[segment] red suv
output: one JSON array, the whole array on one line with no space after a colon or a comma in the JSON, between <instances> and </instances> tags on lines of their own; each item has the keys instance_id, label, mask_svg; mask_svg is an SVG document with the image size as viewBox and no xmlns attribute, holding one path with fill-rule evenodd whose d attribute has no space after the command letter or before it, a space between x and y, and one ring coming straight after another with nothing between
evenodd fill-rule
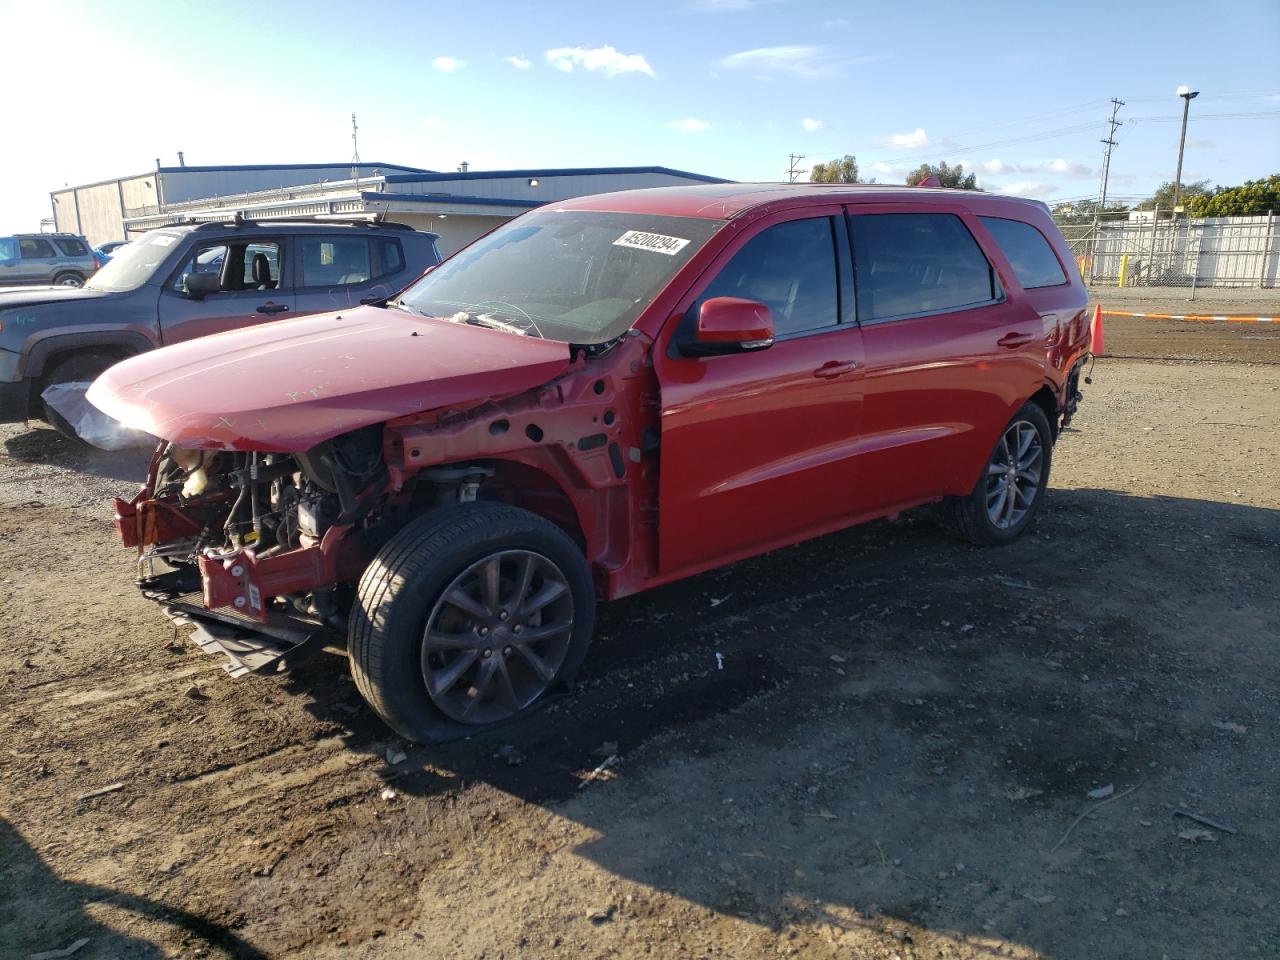
<instances>
[{"instance_id":1,"label":"red suv","mask_svg":"<svg viewBox=\"0 0 1280 960\"><path fill-rule=\"evenodd\" d=\"M230 655L232 675L274 664L336 628L347 631L353 675L371 706L394 729L413 740L439 740L519 715L579 670L591 638L595 604L920 504L935 504L946 525L979 544L1007 543L1028 528L1044 496L1055 438L1076 408L1079 371L1087 353L1086 293L1043 204L969 191L831 185L711 185L614 193L553 203L500 226L388 301L193 340L123 361L96 381L88 397L108 414L162 438L139 496L115 506L124 544L139 549L143 591L190 624L201 647Z\"/></svg>"}]
</instances>

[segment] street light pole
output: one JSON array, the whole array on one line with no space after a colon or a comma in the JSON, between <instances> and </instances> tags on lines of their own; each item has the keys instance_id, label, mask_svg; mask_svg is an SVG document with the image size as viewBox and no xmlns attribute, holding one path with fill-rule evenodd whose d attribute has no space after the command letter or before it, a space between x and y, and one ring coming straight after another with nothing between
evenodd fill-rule
<instances>
[{"instance_id":1,"label":"street light pole","mask_svg":"<svg viewBox=\"0 0 1280 960\"><path fill-rule=\"evenodd\" d=\"M1184 99L1184 107L1178 153L1177 169L1175 177L1175 183L1173 204L1175 218L1181 199L1182 184L1181 180L1186 131L1190 101L1199 95L1199 91L1191 91L1186 85L1178 87L1177 94Z\"/></svg>"}]
</instances>

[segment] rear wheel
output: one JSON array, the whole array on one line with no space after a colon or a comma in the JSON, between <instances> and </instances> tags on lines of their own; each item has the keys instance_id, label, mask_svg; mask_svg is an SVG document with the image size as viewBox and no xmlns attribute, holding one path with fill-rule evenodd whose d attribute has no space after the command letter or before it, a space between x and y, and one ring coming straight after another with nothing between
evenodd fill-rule
<instances>
[{"instance_id":1,"label":"rear wheel","mask_svg":"<svg viewBox=\"0 0 1280 960\"><path fill-rule=\"evenodd\" d=\"M1028 528L1040 506L1049 477L1052 453L1052 436L1048 420L1042 408L1034 402L1027 402L1017 413L1002 432L975 487L968 496L948 498L939 508L944 525L953 532L979 545L994 545L1012 542Z\"/></svg>"},{"instance_id":2,"label":"rear wheel","mask_svg":"<svg viewBox=\"0 0 1280 960\"><path fill-rule=\"evenodd\" d=\"M53 281L53 285L78 288L83 286L85 279L82 275L72 272L68 272L56 275Z\"/></svg>"},{"instance_id":3,"label":"rear wheel","mask_svg":"<svg viewBox=\"0 0 1280 960\"><path fill-rule=\"evenodd\" d=\"M43 379L40 386L41 391L50 386L58 384L85 382L92 382L108 368L118 362L118 357L96 353L74 354L56 363ZM44 419L66 438L78 443L82 443L73 426L60 414L47 403L42 401Z\"/></svg>"},{"instance_id":4,"label":"rear wheel","mask_svg":"<svg viewBox=\"0 0 1280 960\"><path fill-rule=\"evenodd\" d=\"M463 504L419 519L385 545L361 578L349 628L349 649L353 674L363 696L386 723L407 738L424 743L450 739L527 714L555 688L571 681L583 661L593 628L595 599L586 562L578 546L559 528L532 513L504 504Z\"/></svg>"}]
</instances>

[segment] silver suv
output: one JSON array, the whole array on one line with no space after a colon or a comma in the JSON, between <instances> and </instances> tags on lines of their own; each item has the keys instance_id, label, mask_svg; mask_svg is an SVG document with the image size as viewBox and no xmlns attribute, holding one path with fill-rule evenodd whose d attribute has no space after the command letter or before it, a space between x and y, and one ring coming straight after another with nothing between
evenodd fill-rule
<instances>
[{"instance_id":1,"label":"silver suv","mask_svg":"<svg viewBox=\"0 0 1280 960\"><path fill-rule=\"evenodd\" d=\"M98 262L84 237L63 233L46 234L20 234L0 237L0 286L26 285L80 287L98 268Z\"/></svg>"}]
</instances>

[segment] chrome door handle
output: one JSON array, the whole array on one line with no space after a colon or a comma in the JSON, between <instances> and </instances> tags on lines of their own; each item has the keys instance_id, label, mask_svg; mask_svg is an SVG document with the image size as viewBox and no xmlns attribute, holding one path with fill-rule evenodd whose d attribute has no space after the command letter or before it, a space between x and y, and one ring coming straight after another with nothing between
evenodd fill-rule
<instances>
[{"instance_id":1,"label":"chrome door handle","mask_svg":"<svg viewBox=\"0 0 1280 960\"><path fill-rule=\"evenodd\" d=\"M851 372L856 369L856 361L828 361L819 368L813 371L813 375L818 378L825 379L832 379Z\"/></svg>"}]
</instances>

